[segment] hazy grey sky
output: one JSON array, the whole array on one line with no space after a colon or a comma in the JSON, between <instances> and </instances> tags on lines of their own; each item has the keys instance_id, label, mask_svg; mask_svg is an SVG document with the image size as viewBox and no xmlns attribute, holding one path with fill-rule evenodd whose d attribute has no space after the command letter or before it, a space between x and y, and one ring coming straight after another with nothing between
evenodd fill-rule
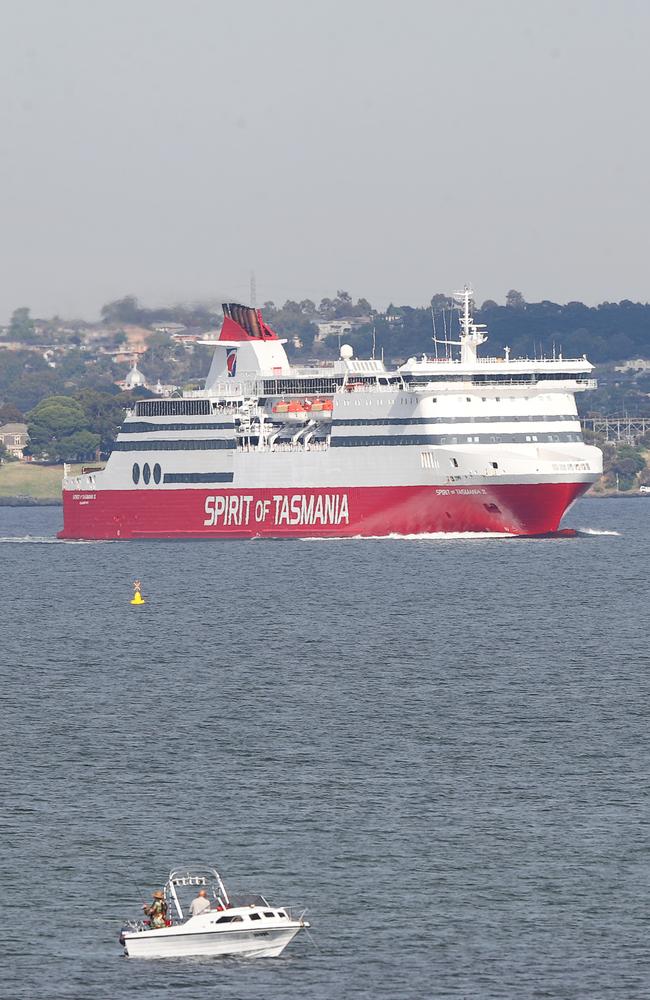
<instances>
[{"instance_id":1,"label":"hazy grey sky","mask_svg":"<svg viewBox=\"0 0 650 1000\"><path fill-rule=\"evenodd\" d=\"M524 0L328 0L0 0L0 321L21 304L40 314L96 316L102 303L131 292L148 304L230 295L246 300L250 269L257 275L258 299L320 298L342 288L377 303L424 304L433 292L452 290L470 279L480 300L517 288L530 300L649 299L650 132L648 128L650 3L628 0L531 3Z\"/></svg>"}]
</instances>

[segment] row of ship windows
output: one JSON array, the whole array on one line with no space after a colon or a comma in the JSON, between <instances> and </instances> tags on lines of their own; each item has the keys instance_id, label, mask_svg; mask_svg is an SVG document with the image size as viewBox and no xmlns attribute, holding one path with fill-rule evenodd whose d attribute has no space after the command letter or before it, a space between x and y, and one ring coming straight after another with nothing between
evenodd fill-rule
<instances>
[{"instance_id":1,"label":"row of ship windows","mask_svg":"<svg viewBox=\"0 0 650 1000\"><path fill-rule=\"evenodd\" d=\"M332 422L334 427L353 426L384 426L431 425L457 423L501 423L505 422L520 423L543 422L577 422L577 415L554 414L546 415L542 414L533 416L527 415L508 415L445 417L440 418L432 417L374 418L335 418ZM162 424L135 422L126 422L119 433L125 434L203 430L232 430L233 423L217 423L191 424L184 423ZM116 442L115 450L131 450L132 444L128 441ZM231 447L231 442L226 439L216 439L224 441L226 447ZM168 442L164 441L165 446L169 446ZM194 443L193 447L200 447Z\"/></svg>"},{"instance_id":2,"label":"row of ship windows","mask_svg":"<svg viewBox=\"0 0 650 1000\"><path fill-rule=\"evenodd\" d=\"M142 473L138 463L134 463L132 470L132 477L134 484L138 484L142 475L143 482L147 485L150 483L153 473L153 481L156 485L160 484L162 476L162 472L160 464L156 463L153 467L153 472L149 464L145 463L142 468Z\"/></svg>"},{"instance_id":3,"label":"row of ship windows","mask_svg":"<svg viewBox=\"0 0 650 1000\"><path fill-rule=\"evenodd\" d=\"M113 451L140 451L185 450L208 450L233 449L235 445L234 439L217 439L203 438L199 439L173 439L116 441L113 447Z\"/></svg>"},{"instance_id":4,"label":"row of ship windows","mask_svg":"<svg viewBox=\"0 0 650 1000\"><path fill-rule=\"evenodd\" d=\"M509 416L500 415L484 416L445 417L441 418L426 417L382 418L335 418L332 423L334 427L353 426L387 426L424 425L458 423L472 423L511 422L516 423L577 421L577 415L550 414L530 416L515 415ZM163 432L172 432L198 430L232 430L233 423L178 424L160 424L136 422L126 422L119 433L124 434ZM232 442L227 439L217 439L217 444L199 444L195 441L185 442L181 441L173 442L163 440L157 443L166 448L191 446L192 448L207 447L232 447ZM115 443L114 450L131 450L136 445L128 440ZM138 442L138 447L155 444L151 442Z\"/></svg>"},{"instance_id":5,"label":"row of ship windows","mask_svg":"<svg viewBox=\"0 0 650 1000\"><path fill-rule=\"evenodd\" d=\"M526 403L539 397L531 397L513 396L504 398L500 397L480 397L481 403L500 403L502 402L515 404ZM420 402L420 398L409 398L408 395L399 397L400 404L407 405ZM445 396L445 402L452 402L460 400L463 397L457 396ZM475 395L470 397L465 397L465 401L468 403L478 402L479 397ZM438 401L438 397L427 397L427 401L436 404Z\"/></svg>"},{"instance_id":6,"label":"row of ship windows","mask_svg":"<svg viewBox=\"0 0 650 1000\"><path fill-rule=\"evenodd\" d=\"M334 418L332 422L334 427L345 426L375 426L436 425L469 423L473 424L510 423L565 422L578 422L577 415L563 415L559 414L541 415L506 415L501 414L486 416L470 416L418 417L388 418Z\"/></svg>"},{"instance_id":7,"label":"row of ship windows","mask_svg":"<svg viewBox=\"0 0 650 1000\"><path fill-rule=\"evenodd\" d=\"M592 377L590 372L558 372L503 373L498 375L493 373L473 373L471 377L472 385L535 385L540 382L549 381L571 381L579 384L589 381ZM432 381L458 382L469 381L466 374L453 375L445 373L442 378L436 377L436 373L425 374L407 375L405 379L409 384L427 384Z\"/></svg>"},{"instance_id":8,"label":"row of ship windows","mask_svg":"<svg viewBox=\"0 0 650 1000\"><path fill-rule=\"evenodd\" d=\"M566 432L552 434L518 434L455 436L437 435L424 435L412 436L399 434L387 436L375 435L364 437L351 435L347 436L336 436L331 438L331 447L356 447L418 445L424 444L445 445L455 445L463 443L480 443L489 444L547 442L582 442L582 436L577 433Z\"/></svg>"},{"instance_id":9,"label":"row of ship windows","mask_svg":"<svg viewBox=\"0 0 650 1000\"><path fill-rule=\"evenodd\" d=\"M218 924L239 922L243 922L243 916L239 915L225 915L212 922ZM283 911L278 911L277 914L272 911L264 911L264 917L270 918L277 917L286 919L287 914ZM250 920L257 920L261 919L261 914L255 912L248 915Z\"/></svg>"},{"instance_id":10,"label":"row of ship windows","mask_svg":"<svg viewBox=\"0 0 650 1000\"><path fill-rule=\"evenodd\" d=\"M157 432L205 430L231 430L233 426L232 421L224 422L182 423L159 424L155 423L138 421L127 421L122 426L120 430L120 434L148 433Z\"/></svg>"},{"instance_id":11,"label":"row of ship windows","mask_svg":"<svg viewBox=\"0 0 650 1000\"><path fill-rule=\"evenodd\" d=\"M563 434L553 434L541 435L541 439L546 442L573 441L582 441L582 437L578 434L565 433ZM520 435L519 439L528 442L538 442L540 439L540 435L534 435ZM500 436L490 436L490 443L499 443L507 441L507 438ZM466 443L479 443L481 436L466 436ZM450 443L454 444L459 443L459 439L455 437L448 440L444 438L441 443ZM485 436L481 437L485 441Z\"/></svg>"},{"instance_id":12,"label":"row of ship windows","mask_svg":"<svg viewBox=\"0 0 650 1000\"><path fill-rule=\"evenodd\" d=\"M343 376L332 378L316 378L298 379L284 378L263 380L263 396L281 396L295 394L333 395L342 386Z\"/></svg>"},{"instance_id":13,"label":"row of ship windows","mask_svg":"<svg viewBox=\"0 0 650 1000\"><path fill-rule=\"evenodd\" d=\"M211 413L210 399L178 399L174 400L153 400L137 401L135 411L137 416L161 416L184 415L206 415Z\"/></svg>"},{"instance_id":14,"label":"row of ship windows","mask_svg":"<svg viewBox=\"0 0 650 1000\"><path fill-rule=\"evenodd\" d=\"M413 436L397 434L388 436L376 435L365 436L345 435L331 437L331 447L403 446L424 444L455 445L461 443L530 443L579 442L583 440L581 434L572 432L541 434L508 434L456 436L438 435L421 435ZM197 450L234 448L235 441L201 439L203 440L173 440L117 442L113 450L126 451ZM149 464L145 463L142 470L142 476L146 484L150 481L151 475ZM140 467L136 462L133 467L134 482L138 483L140 476ZM156 479L156 469L160 473L160 467L157 463L154 467L154 482L158 483L160 478Z\"/></svg>"},{"instance_id":15,"label":"row of ship windows","mask_svg":"<svg viewBox=\"0 0 650 1000\"><path fill-rule=\"evenodd\" d=\"M186 416L209 415L211 411L211 401L207 399L178 399L174 400L146 400L136 402L135 410L136 416ZM320 394L334 394L339 384L328 380L312 380L306 385L301 385L297 382L283 387L284 392L292 393L316 392ZM415 405L420 401L408 395L400 393L400 404L405 405ZM368 398L362 399L354 399L354 405L370 405L372 399ZM490 398L490 402L501 403L501 397ZM468 403L475 402L477 397L465 397ZM513 397L510 402L522 402L522 397ZM432 397L429 402L438 403L438 398ZM481 397L481 402L487 402L487 397ZM277 382L269 384L277 387ZM524 397L523 401L527 401L529 397Z\"/></svg>"},{"instance_id":16,"label":"row of ship windows","mask_svg":"<svg viewBox=\"0 0 650 1000\"><path fill-rule=\"evenodd\" d=\"M431 469L440 469L440 464L438 458L431 452L422 452L420 457L421 459L421 467ZM450 461L454 468L458 468L459 466L458 460L454 457L450 457ZM497 470L499 467L497 461L491 461L490 464L493 470Z\"/></svg>"},{"instance_id":17,"label":"row of ship windows","mask_svg":"<svg viewBox=\"0 0 650 1000\"><path fill-rule=\"evenodd\" d=\"M231 472L179 472L162 474L161 466L156 462L151 470L149 463L145 463L141 469L139 463L134 463L132 467L132 478L135 485L139 484L141 478L145 485L149 485L153 477L154 484L159 485L161 481L165 484L223 483L231 483L235 475Z\"/></svg>"}]
</instances>

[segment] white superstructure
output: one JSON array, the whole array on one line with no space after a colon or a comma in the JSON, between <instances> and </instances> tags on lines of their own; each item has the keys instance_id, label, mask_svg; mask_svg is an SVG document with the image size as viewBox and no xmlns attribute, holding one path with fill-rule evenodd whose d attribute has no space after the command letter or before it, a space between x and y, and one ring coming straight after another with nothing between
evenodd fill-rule
<instances>
[{"instance_id":1,"label":"white superstructure","mask_svg":"<svg viewBox=\"0 0 650 1000\"><path fill-rule=\"evenodd\" d=\"M139 402L125 420L105 471L64 479L64 495L68 497L64 537L130 537L228 533L278 535L303 533L378 534L444 530L501 530L514 533L538 533L555 530L564 511L602 473L602 453L583 442L574 394L596 387L588 359L512 359L508 350L499 358L477 356L487 334L470 316L470 289L459 294L462 309L459 340L445 342L446 357L413 357L398 368L388 370L380 360L357 360L345 346L337 363L315 367L291 367L281 342L257 312L237 305L228 307L204 391ZM177 519L187 512L185 527Z\"/></svg>"}]
</instances>

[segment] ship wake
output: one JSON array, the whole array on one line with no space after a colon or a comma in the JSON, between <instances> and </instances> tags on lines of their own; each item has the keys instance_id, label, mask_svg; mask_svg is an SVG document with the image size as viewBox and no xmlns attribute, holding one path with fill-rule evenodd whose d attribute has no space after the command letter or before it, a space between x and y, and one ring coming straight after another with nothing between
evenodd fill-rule
<instances>
[{"instance_id":1,"label":"ship wake","mask_svg":"<svg viewBox=\"0 0 650 1000\"><path fill-rule=\"evenodd\" d=\"M301 541L316 541L320 542L335 541L414 541L418 542L427 541L444 541L502 539L512 539L518 537L510 533L490 532L434 532L430 533L424 533L404 534L392 533L385 535L378 535L330 536L326 537L320 536L305 536L298 539Z\"/></svg>"},{"instance_id":2,"label":"ship wake","mask_svg":"<svg viewBox=\"0 0 650 1000\"><path fill-rule=\"evenodd\" d=\"M61 539L51 536L36 536L26 535L24 536L0 536L0 544L62 544L85 545L103 544L113 540L73 539Z\"/></svg>"},{"instance_id":3,"label":"ship wake","mask_svg":"<svg viewBox=\"0 0 650 1000\"><path fill-rule=\"evenodd\" d=\"M621 532L614 530L610 530L587 528L577 528L577 535L581 537L615 536L620 538Z\"/></svg>"},{"instance_id":4,"label":"ship wake","mask_svg":"<svg viewBox=\"0 0 650 1000\"><path fill-rule=\"evenodd\" d=\"M320 542L335 541L391 541L440 542L492 540L521 540L534 541L572 539L584 537L616 536L620 538L620 532L613 530L606 530L587 528L561 528L556 531L537 535L518 534L503 532L442 532L403 534L394 533L378 536L357 535L351 536L310 536L300 537L300 541Z\"/></svg>"}]
</instances>

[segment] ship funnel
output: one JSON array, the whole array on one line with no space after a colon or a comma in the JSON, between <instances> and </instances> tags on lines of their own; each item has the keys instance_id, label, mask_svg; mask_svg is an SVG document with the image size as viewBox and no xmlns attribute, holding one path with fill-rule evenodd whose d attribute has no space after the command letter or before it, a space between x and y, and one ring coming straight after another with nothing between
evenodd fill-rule
<instances>
[{"instance_id":1,"label":"ship funnel","mask_svg":"<svg viewBox=\"0 0 650 1000\"><path fill-rule=\"evenodd\" d=\"M276 334L262 319L261 311L255 308L235 303L223 303L222 307L224 315L224 327L227 328L229 320L236 323L249 338L265 340L276 339Z\"/></svg>"}]
</instances>

